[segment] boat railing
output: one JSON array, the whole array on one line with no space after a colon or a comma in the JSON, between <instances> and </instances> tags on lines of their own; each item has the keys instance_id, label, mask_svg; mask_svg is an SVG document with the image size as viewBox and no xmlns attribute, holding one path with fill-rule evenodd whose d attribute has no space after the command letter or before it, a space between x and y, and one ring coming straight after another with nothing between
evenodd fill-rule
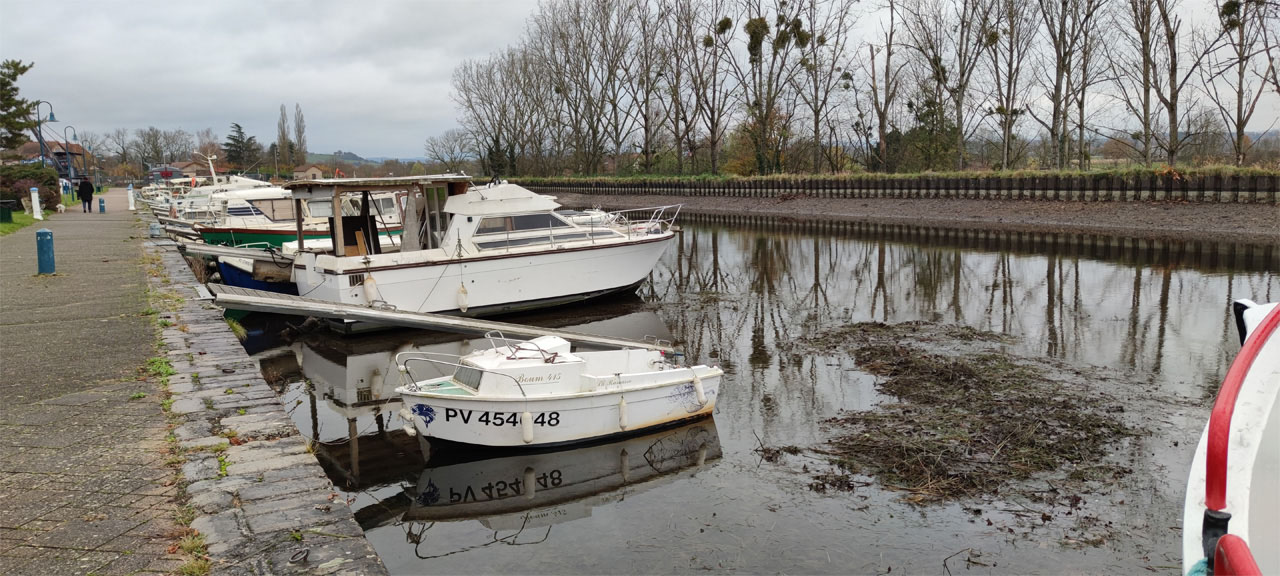
<instances>
[{"instance_id":1,"label":"boat railing","mask_svg":"<svg viewBox=\"0 0 1280 576\"><path fill-rule=\"evenodd\" d=\"M445 353L417 352L402 352L395 355L396 363L406 388L413 391L423 391L411 373L408 365L410 361L424 362L438 366L447 366L455 368L451 380L452 386L436 388L437 390L450 389L464 389L474 394L479 394L479 383L473 388L459 382L456 377L458 369L472 370L482 374L490 374L509 379L516 384L523 398L528 398L519 379L504 373L467 365L456 362L449 362L426 357L427 356L444 356L457 358L459 356Z\"/></svg>"},{"instance_id":2,"label":"boat railing","mask_svg":"<svg viewBox=\"0 0 1280 576\"><path fill-rule=\"evenodd\" d=\"M669 205L621 210L608 212L613 218L613 228L621 228L630 237L642 237L647 235L664 233L671 229L681 209L683 204Z\"/></svg>"},{"instance_id":3,"label":"boat railing","mask_svg":"<svg viewBox=\"0 0 1280 576\"><path fill-rule=\"evenodd\" d=\"M1231 365L1216 398L1210 417L1207 433L1205 482L1205 510L1202 529L1202 541L1205 557L1211 561L1226 556L1234 565L1243 566L1252 563L1252 555L1246 543L1225 538L1231 515L1227 510L1227 473L1230 444L1231 422L1240 392L1247 375L1266 344L1280 326L1280 306L1276 306L1262 321L1243 343L1240 351Z\"/></svg>"}]
</instances>

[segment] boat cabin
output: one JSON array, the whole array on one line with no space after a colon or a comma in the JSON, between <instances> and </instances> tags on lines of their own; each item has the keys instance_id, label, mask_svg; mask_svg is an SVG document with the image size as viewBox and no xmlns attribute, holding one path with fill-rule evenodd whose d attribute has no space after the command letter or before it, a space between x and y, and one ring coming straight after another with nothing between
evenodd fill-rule
<instances>
[{"instance_id":1,"label":"boat cabin","mask_svg":"<svg viewBox=\"0 0 1280 576\"><path fill-rule=\"evenodd\" d=\"M311 218L323 217L326 203L329 208L330 235L333 239L334 255L338 257L373 254L380 251L374 239L377 217L398 213L405 229L401 252L440 247L441 232L449 226L443 206L449 197L465 194L471 182L471 176L456 174L438 175L377 178L334 178L293 181L284 185L291 193L295 203L296 225L301 239L304 223L302 203L307 202ZM345 205L344 197L358 199L361 212L354 216L344 214L337 226L331 213L333 205ZM299 240L298 252L307 249L305 240ZM395 194L378 194L390 191Z\"/></svg>"}]
</instances>

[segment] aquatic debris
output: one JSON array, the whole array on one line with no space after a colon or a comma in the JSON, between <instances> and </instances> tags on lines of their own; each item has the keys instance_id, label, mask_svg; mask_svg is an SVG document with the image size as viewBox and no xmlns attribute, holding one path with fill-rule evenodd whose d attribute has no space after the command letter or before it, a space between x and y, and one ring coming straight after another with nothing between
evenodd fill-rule
<instances>
[{"instance_id":1,"label":"aquatic debris","mask_svg":"<svg viewBox=\"0 0 1280 576\"><path fill-rule=\"evenodd\" d=\"M920 322L895 325L864 323L831 330L803 341L798 345L851 352L860 369L883 378L876 381L879 391L897 398L867 411L846 412L825 422L836 433L827 443L814 449L836 467L814 476L813 490L852 490L860 476L872 476L887 488L908 493L906 501L922 503L998 493L1007 483L1070 466L1072 481L1121 477L1130 471L1126 468L1101 464L1110 444L1138 432L1119 419L1116 406L1102 406L1088 395L1088 389L1055 379L1050 368L992 348L955 354L927 352L917 344L923 331L972 342L1003 342L1006 337L968 329L930 327Z\"/></svg>"}]
</instances>

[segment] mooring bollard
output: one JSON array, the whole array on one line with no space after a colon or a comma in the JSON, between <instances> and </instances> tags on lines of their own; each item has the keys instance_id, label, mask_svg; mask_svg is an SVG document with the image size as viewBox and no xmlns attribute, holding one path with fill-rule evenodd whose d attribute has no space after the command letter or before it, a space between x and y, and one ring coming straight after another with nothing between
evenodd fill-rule
<instances>
[{"instance_id":1,"label":"mooring bollard","mask_svg":"<svg viewBox=\"0 0 1280 576\"><path fill-rule=\"evenodd\" d=\"M105 198L99 198L99 213L105 213Z\"/></svg>"},{"instance_id":2,"label":"mooring bollard","mask_svg":"<svg viewBox=\"0 0 1280 576\"><path fill-rule=\"evenodd\" d=\"M45 227L37 231L37 242L38 274L42 275L55 273L55 261L53 239L53 232Z\"/></svg>"},{"instance_id":3,"label":"mooring bollard","mask_svg":"<svg viewBox=\"0 0 1280 576\"><path fill-rule=\"evenodd\" d=\"M128 211L135 211L135 199L133 187L132 183L130 183L127 188L128 200Z\"/></svg>"},{"instance_id":4,"label":"mooring bollard","mask_svg":"<svg viewBox=\"0 0 1280 576\"><path fill-rule=\"evenodd\" d=\"M43 216L39 201L39 189L35 187L30 188L32 212L33 216L36 220L43 220Z\"/></svg>"}]
</instances>

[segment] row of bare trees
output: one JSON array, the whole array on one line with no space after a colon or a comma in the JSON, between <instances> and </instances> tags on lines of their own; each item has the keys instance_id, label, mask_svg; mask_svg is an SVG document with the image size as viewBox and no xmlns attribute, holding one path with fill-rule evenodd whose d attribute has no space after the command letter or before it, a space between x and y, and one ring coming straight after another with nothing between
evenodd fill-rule
<instances>
[{"instance_id":1,"label":"row of bare trees","mask_svg":"<svg viewBox=\"0 0 1280 576\"><path fill-rule=\"evenodd\" d=\"M1257 134L1273 127L1277 113L1255 114L1280 102L1277 68L1280 4L1273 0L1232 0L1212 5L1183 0L883 0L871 7L849 0L548 0L535 9L523 37L493 55L464 62L453 73L453 92L463 128L428 140L427 155L439 161L477 157L485 172L507 174L841 171L859 164L874 170L1088 167L1103 142L1143 164L1186 162L1217 147L1237 166L1248 163Z\"/></svg>"}]
</instances>

